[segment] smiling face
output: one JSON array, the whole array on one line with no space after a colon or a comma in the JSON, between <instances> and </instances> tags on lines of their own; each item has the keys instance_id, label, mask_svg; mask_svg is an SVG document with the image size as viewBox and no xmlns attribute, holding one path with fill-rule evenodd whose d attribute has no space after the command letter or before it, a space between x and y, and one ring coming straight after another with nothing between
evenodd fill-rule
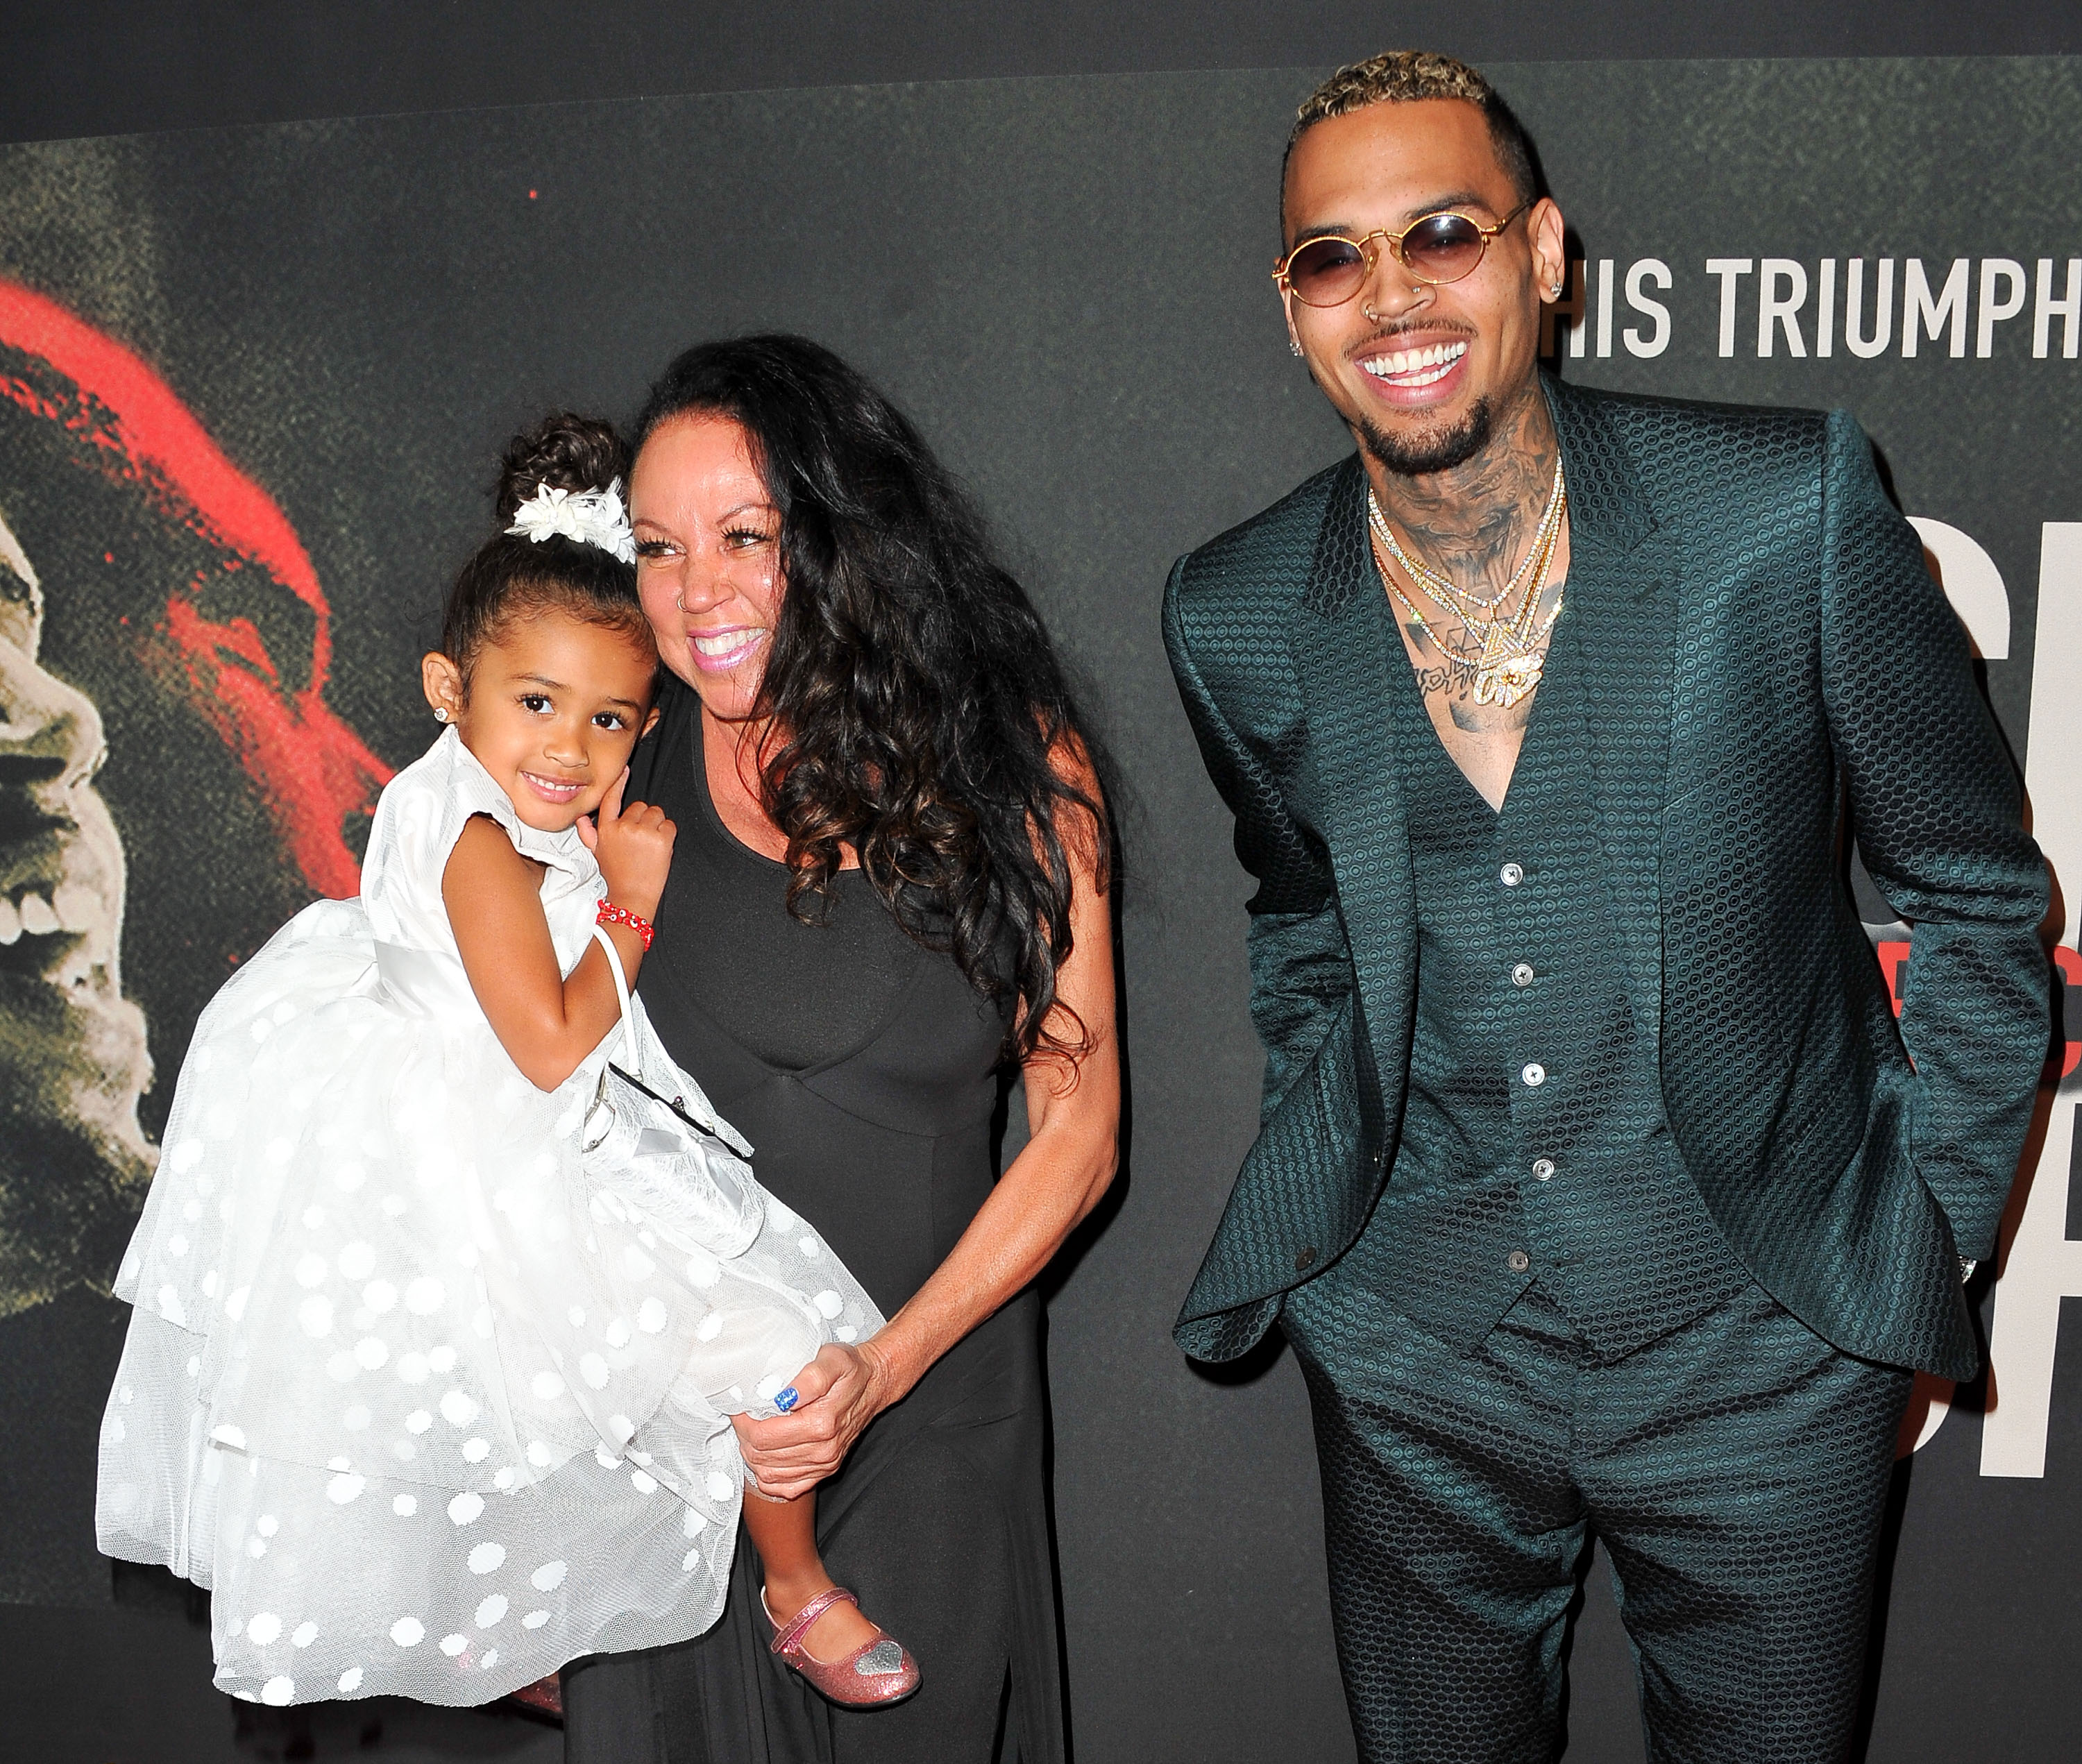
<instances>
[{"instance_id":1,"label":"smiling face","mask_svg":"<svg viewBox=\"0 0 2082 1764\"><path fill-rule=\"evenodd\" d=\"M1313 377L1368 451L1390 469L1414 475L1449 469L1476 453L1515 404L1535 395L1540 298L1564 274L1562 217L1544 197L1490 241L1480 265L1465 279L1442 285L1419 283L1380 241L1375 270L1358 294L1338 307L1310 308L1283 289L1290 332L1306 357ZM1310 126L1294 144L1283 192L1283 250L1325 233L1359 239L1379 229L1394 235L1427 215L1453 209L1491 227L1512 213L1524 200L1497 157L1482 112L1460 99L1377 103Z\"/></svg>"},{"instance_id":2,"label":"smiling face","mask_svg":"<svg viewBox=\"0 0 2082 1764\"><path fill-rule=\"evenodd\" d=\"M124 882L124 854L114 823L92 781L104 757L101 721L90 700L37 665L44 611L35 575L10 531L0 524L0 1316L49 1296L74 1278L107 1278L150 1165L151 1152L137 1121L137 1102L151 1076L142 1015L121 994L118 964Z\"/></svg>"},{"instance_id":3,"label":"smiling face","mask_svg":"<svg viewBox=\"0 0 2082 1764\"><path fill-rule=\"evenodd\" d=\"M646 440L630 473L630 507L637 545L639 594L664 664L695 690L710 715L729 722L748 717L755 705L784 591L780 554L780 513L772 503L743 427L727 416L690 415L664 422Z\"/></svg>"},{"instance_id":4,"label":"smiling face","mask_svg":"<svg viewBox=\"0 0 2082 1764\"><path fill-rule=\"evenodd\" d=\"M655 719L655 654L641 633L592 623L553 607L514 616L472 657L466 684L454 660L437 652L424 658L422 678L429 703L448 712L465 744L509 797L521 822L542 831L564 831L595 809L624 769L637 740Z\"/></svg>"}]
</instances>

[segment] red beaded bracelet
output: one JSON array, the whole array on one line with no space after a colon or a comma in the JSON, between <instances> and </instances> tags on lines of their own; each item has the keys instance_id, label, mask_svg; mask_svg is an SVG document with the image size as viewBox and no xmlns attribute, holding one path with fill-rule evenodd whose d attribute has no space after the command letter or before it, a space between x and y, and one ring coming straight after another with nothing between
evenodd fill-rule
<instances>
[{"instance_id":1,"label":"red beaded bracelet","mask_svg":"<svg viewBox=\"0 0 2082 1764\"><path fill-rule=\"evenodd\" d=\"M655 934L655 928L651 922L627 909L615 905L604 898L600 901L596 915L596 923L602 924L619 924L634 932L639 937L647 953L651 949Z\"/></svg>"}]
</instances>

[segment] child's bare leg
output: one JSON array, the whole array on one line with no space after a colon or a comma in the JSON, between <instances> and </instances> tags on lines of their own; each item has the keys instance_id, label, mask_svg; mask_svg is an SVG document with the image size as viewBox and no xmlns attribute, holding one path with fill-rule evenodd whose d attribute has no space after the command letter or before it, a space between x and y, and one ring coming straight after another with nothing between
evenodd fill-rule
<instances>
[{"instance_id":1,"label":"child's bare leg","mask_svg":"<svg viewBox=\"0 0 2082 1764\"><path fill-rule=\"evenodd\" d=\"M772 1617L784 1625L811 1598L835 1584L821 1561L815 1539L816 1491L789 1501L764 1497L748 1483L744 1505L745 1526L760 1555L765 1574L766 1601ZM876 1640L876 1630L853 1605L840 1603L829 1607L806 1631L802 1640L814 1659L836 1662Z\"/></svg>"}]
</instances>

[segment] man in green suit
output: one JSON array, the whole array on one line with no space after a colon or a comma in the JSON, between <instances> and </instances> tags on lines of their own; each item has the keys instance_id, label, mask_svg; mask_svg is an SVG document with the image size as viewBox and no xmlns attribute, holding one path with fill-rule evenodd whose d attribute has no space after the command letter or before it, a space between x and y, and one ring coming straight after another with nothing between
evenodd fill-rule
<instances>
[{"instance_id":1,"label":"man in green suit","mask_svg":"<svg viewBox=\"0 0 2082 1764\"><path fill-rule=\"evenodd\" d=\"M1357 455L1180 562L1165 596L1165 638L1186 706L1250 872L1252 1010L1268 1056L1261 1128L1177 1326L1188 1353L1231 1358L1280 1321L1308 1379L1323 1476L1334 1622L1362 1758L1396 1762L1543 1760L1559 1746L1563 1630L1587 1530L1605 1539L1635 1653L1652 1759L1817 1764L1851 1745L1893 1443L1914 1369L1970 1378L1979 1355L1962 1281L1992 1249L2048 1041L2044 865L2021 826L2015 772L1973 678L1965 640L1851 419L1595 394L1543 377L1536 363L1540 307L1564 283L1563 224L1511 113L1473 70L1434 55L1393 54L1339 74L1302 107L1285 165L1279 284L1293 347L1359 444ZM1915 931L1899 1027L1844 882L1839 831L1848 824L1878 886Z\"/></svg>"}]
</instances>

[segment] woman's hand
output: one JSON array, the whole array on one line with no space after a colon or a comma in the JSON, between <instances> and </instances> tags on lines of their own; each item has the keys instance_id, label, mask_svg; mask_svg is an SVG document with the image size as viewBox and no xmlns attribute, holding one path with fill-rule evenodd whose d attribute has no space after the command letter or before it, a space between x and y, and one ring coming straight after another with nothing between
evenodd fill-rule
<instances>
[{"instance_id":1,"label":"woman's hand","mask_svg":"<svg viewBox=\"0 0 2082 1764\"><path fill-rule=\"evenodd\" d=\"M626 766L606 793L595 816L581 817L576 825L582 841L596 856L612 903L648 920L655 917L669 869L676 829L659 806L639 802L623 806L623 795L629 773Z\"/></svg>"},{"instance_id":2,"label":"woman's hand","mask_svg":"<svg viewBox=\"0 0 2082 1764\"><path fill-rule=\"evenodd\" d=\"M797 1498L834 1474L867 1424L900 1396L887 1359L871 1340L856 1347L829 1343L796 1375L791 1387L798 1400L788 1412L763 1420L733 1417L746 1467L761 1492L779 1499Z\"/></svg>"}]
</instances>

